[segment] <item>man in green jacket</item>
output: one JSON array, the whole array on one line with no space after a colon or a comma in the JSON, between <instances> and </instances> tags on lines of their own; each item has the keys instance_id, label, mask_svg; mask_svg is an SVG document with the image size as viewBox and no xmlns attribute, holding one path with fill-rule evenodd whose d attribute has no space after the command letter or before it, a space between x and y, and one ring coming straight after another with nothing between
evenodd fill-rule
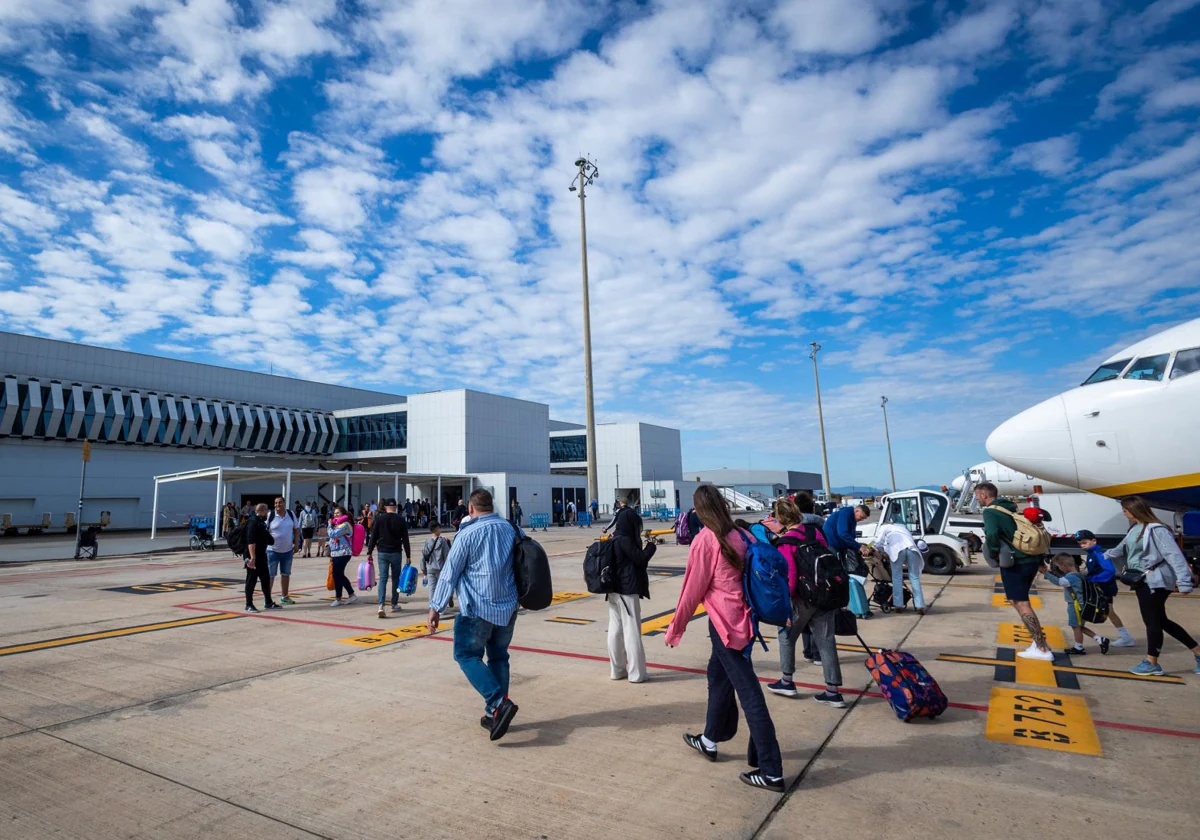
<instances>
[{"instance_id":1,"label":"man in green jacket","mask_svg":"<svg viewBox=\"0 0 1200 840\"><path fill-rule=\"evenodd\" d=\"M1017 530L1016 519L1018 514L1014 503L1006 499L998 499L998 491L995 485L985 481L976 487L975 494L983 513L983 523L985 534L985 555L998 565L1005 595L1020 616L1032 639L1031 647L1016 654L1023 658L1053 662L1054 656L1047 643L1044 631L1030 601L1030 590L1039 570L1043 558L1024 554L1013 547L1012 542Z\"/></svg>"}]
</instances>

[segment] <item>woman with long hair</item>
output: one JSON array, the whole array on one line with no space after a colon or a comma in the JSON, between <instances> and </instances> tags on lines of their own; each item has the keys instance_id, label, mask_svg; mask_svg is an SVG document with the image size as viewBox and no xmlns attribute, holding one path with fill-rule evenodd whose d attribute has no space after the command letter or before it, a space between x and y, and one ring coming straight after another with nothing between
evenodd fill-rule
<instances>
[{"instance_id":1,"label":"woman with long hair","mask_svg":"<svg viewBox=\"0 0 1200 840\"><path fill-rule=\"evenodd\" d=\"M1132 525L1120 545L1104 554L1110 560L1124 562L1124 578L1141 576L1131 586L1136 596L1147 635L1147 653L1144 661L1131 669L1131 673L1146 676L1161 676L1164 672L1158 661L1164 639L1165 632L1190 649L1195 657L1195 673L1200 674L1200 646L1186 630L1167 617L1165 606L1168 598L1176 588L1184 594L1193 590L1193 581L1190 568L1171 531L1154 513L1142 497L1132 496L1121 500L1122 511Z\"/></svg>"},{"instance_id":2,"label":"woman with long hair","mask_svg":"<svg viewBox=\"0 0 1200 840\"><path fill-rule=\"evenodd\" d=\"M751 770L740 775L741 781L750 786L782 793L784 789L781 752L765 698L749 656L753 633L751 616L742 585L746 552L755 537L735 527L725 500L711 484L698 487L692 501L703 527L691 542L683 585L675 615L665 634L668 647L677 647L698 606L703 603L708 614L712 651L708 666L708 705L705 729L701 735L684 734L684 742L713 762L717 756L717 743L732 739L737 732L739 700L750 730L747 760Z\"/></svg>"},{"instance_id":3,"label":"woman with long hair","mask_svg":"<svg viewBox=\"0 0 1200 840\"><path fill-rule=\"evenodd\" d=\"M353 551L352 547L353 521L345 507L338 505L334 509L334 514L328 529L329 549L335 586L335 599L329 606L335 607L357 601L357 597L346 574L346 568L352 557ZM343 589L347 594L347 600L343 601Z\"/></svg>"}]
</instances>

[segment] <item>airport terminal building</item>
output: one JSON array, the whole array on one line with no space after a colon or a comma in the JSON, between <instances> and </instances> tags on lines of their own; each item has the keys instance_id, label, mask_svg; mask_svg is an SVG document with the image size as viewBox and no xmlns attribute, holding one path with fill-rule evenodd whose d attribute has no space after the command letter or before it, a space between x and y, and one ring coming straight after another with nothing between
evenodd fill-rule
<instances>
[{"instance_id":1,"label":"airport terminal building","mask_svg":"<svg viewBox=\"0 0 1200 840\"><path fill-rule=\"evenodd\" d=\"M291 482L289 501L335 502L362 503L393 495L440 501L451 507L476 487L490 488L501 506L517 499L526 514L551 513L556 500L586 508L586 430L580 425L551 420L546 404L464 389L402 396L0 332L0 513L8 527L22 530L43 524L48 513L51 530L60 531L78 506L84 442L90 442L82 523L99 523L105 513L113 528L150 528L156 476L214 470L241 471L239 481L215 495L213 481L183 481L162 485L156 524L158 528L184 525L190 515L213 516L215 497L236 503L271 499L285 489L277 477L256 481L247 469L341 471L332 479L301 475ZM683 482L680 431L639 422L597 426L599 504L606 513L618 496L629 496L646 507L674 508L689 499L697 482Z\"/></svg>"}]
</instances>

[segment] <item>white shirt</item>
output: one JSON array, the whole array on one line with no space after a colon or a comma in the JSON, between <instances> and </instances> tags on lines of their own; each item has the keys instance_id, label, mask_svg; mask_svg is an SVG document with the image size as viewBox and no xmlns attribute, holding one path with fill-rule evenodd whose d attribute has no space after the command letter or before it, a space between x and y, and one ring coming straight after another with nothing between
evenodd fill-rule
<instances>
[{"instance_id":1,"label":"white shirt","mask_svg":"<svg viewBox=\"0 0 1200 840\"><path fill-rule=\"evenodd\" d=\"M903 526L892 524L885 524L880 527L870 545L884 551L892 562L898 560L902 551L906 549L919 550L914 538L909 530Z\"/></svg>"},{"instance_id":2,"label":"white shirt","mask_svg":"<svg viewBox=\"0 0 1200 840\"><path fill-rule=\"evenodd\" d=\"M294 537L297 523L291 511L285 511L281 517L274 509L268 514L268 528L274 540L271 549L279 554L294 551Z\"/></svg>"}]
</instances>

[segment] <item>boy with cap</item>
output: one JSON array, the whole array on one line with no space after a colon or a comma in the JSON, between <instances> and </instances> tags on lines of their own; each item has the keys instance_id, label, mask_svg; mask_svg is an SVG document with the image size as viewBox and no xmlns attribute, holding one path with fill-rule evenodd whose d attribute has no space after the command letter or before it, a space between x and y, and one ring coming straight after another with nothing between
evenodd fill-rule
<instances>
[{"instance_id":1,"label":"boy with cap","mask_svg":"<svg viewBox=\"0 0 1200 840\"><path fill-rule=\"evenodd\" d=\"M1099 546L1094 533L1089 530L1080 530L1073 535L1079 545L1086 553L1086 569L1088 579L1098 587L1110 600L1109 620L1118 631L1119 637L1111 642L1111 647L1130 647L1135 645L1135 641L1123 624L1115 609L1117 592L1116 571L1112 561L1107 558L1104 552Z\"/></svg>"}]
</instances>

